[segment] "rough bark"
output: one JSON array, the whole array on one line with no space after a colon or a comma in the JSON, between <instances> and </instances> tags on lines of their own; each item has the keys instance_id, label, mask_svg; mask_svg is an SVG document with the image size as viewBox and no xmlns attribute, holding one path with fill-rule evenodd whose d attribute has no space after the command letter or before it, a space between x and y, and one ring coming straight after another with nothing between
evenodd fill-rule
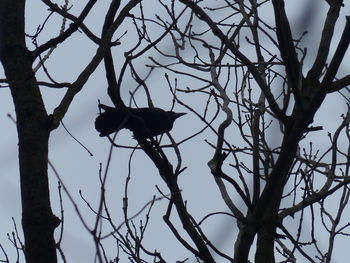
<instances>
[{"instance_id":1,"label":"rough bark","mask_svg":"<svg viewBox=\"0 0 350 263\"><path fill-rule=\"evenodd\" d=\"M56 246L53 234L55 228L59 223L59 219L53 215L50 205L47 167L48 155L48 142L50 131L49 132L48 118L40 92L32 68L32 57L25 44L24 20L25 0L12 1L14 0L4 0L0 2L0 56L11 91L15 107L17 122L19 158L20 181L22 205L22 221L25 243L25 252L26 262L30 263L47 262L45 263L57 262L56 251Z\"/></svg>"}]
</instances>

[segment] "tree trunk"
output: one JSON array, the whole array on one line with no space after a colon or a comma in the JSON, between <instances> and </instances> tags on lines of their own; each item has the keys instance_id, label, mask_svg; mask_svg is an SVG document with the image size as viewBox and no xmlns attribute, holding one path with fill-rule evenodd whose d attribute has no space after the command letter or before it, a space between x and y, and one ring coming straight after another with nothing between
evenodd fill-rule
<instances>
[{"instance_id":1,"label":"tree trunk","mask_svg":"<svg viewBox=\"0 0 350 263\"><path fill-rule=\"evenodd\" d=\"M257 246L255 256L255 263L275 263L274 252L274 244L276 233L276 227L275 220L271 219L271 223L267 223L262 226L259 231L257 235Z\"/></svg>"},{"instance_id":2,"label":"tree trunk","mask_svg":"<svg viewBox=\"0 0 350 263\"><path fill-rule=\"evenodd\" d=\"M22 204L22 224L24 233L26 262L30 263L33 262L37 263L44 262L48 263L57 262L56 251L56 246L53 234L55 229L59 224L59 219L53 215L50 205L47 168L48 156L48 141L50 132L48 118L40 92L32 68L32 57L25 44L24 20L25 0L0 0L0 59L3 65L6 77L10 87L16 110L19 152L19 158L20 180Z\"/></svg>"},{"instance_id":3,"label":"tree trunk","mask_svg":"<svg viewBox=\"0 0 350 263\"><path fill-rule=\"evenodd\" d=\"M245 223L239 222L239 231L238 236L235 243L234 250L234 262L237 263L247 263L249 258L249 252L251 248L256 233L256 229L254 227L252 223Z\"/></svg>"}]
</instances>

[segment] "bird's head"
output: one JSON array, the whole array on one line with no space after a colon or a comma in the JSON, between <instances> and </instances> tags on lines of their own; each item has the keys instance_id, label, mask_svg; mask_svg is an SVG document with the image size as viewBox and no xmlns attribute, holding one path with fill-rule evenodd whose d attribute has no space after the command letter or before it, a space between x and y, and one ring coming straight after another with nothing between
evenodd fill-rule
<instances>
[{"instance_id":1,"label":"bird's head","mask_svg":"<svg viewBox=\"0 0 350 263\"><path fill-rule=\"evenodd\" d=\"M175 120L180 117L186 114L187 113L178 113L171 111L169 112L170 116L174 119L172 120Z\"/></svg>"}]
</instances>

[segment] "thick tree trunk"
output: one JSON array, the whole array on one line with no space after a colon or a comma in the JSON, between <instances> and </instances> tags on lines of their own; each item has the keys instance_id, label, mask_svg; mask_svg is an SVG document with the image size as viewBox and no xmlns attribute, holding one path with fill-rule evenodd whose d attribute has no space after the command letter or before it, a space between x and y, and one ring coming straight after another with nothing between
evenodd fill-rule
<instances>
[{"instance_id":1,"label":"thick tree trunk","mask_svg":"<svg viewBox=\"0 0 350 263\"><path fill-rule=\"evenodd\" d=\"M261 227L258 233L257 238L257 246L255 256L255 263L275 263L274 250L274 244L276 233L276 227L275 220L271 219L271 223L268 223Z\"/></svg>"},{"instance_id":2,"label":"thick tree trunk","mask_svg":"<svg viewBox=\"0 0 350 263\"><path fill-rule=\"evenodd\" d=\"M59 224L59 219L53 215L50 204L47 168L48 156L48 141L50 132L48 122L48 117L41 96L39 88L36 82L32 68L32 59L25 45L24 16L25 0L0 0L0 56L11 91L16 110L19 151L20 180L22 203L22 223L25 241L25 255L27 263L36 262L34 263L44 262L46 263L57 262L56 251L56 246L53 234L54 230Z\"/></svg>"},{"instance_id":3,"label":"thick tree trunk","mask_svg":"<svg viewBox=\"0 0 350 263\"><path fill-rule=\"evenodd\" d=\"M249 252L253 243L256 232L256 230L252 224L239 223L239 231L238 236L235 243L234 256L234 262L237 263L247 263L249 258Z\"/></svg>"}]
</instances>

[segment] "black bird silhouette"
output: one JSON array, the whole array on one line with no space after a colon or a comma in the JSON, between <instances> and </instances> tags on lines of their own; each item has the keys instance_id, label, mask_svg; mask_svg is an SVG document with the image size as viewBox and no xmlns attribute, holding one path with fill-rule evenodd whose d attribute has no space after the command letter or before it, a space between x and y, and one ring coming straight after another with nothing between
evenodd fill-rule
<instances>
[{"instance_id":1,"label":"black bird silhouette","mask_svg":"<svg viewBox=\"0 0 350 263\"><path fill-rule=\"evenodd\" d=\"M95 127L98 132L100 132L100 136L106 136L121 129L126 128L132 131L136 135L142 136L147 138L159 135L168 132L172 129L175 119L187 113L176 113L172 111L165 111L159 108L127 108L123 110L101 104L98 106L105 111L95 119Z\"/></svg>"}]
</instances>

